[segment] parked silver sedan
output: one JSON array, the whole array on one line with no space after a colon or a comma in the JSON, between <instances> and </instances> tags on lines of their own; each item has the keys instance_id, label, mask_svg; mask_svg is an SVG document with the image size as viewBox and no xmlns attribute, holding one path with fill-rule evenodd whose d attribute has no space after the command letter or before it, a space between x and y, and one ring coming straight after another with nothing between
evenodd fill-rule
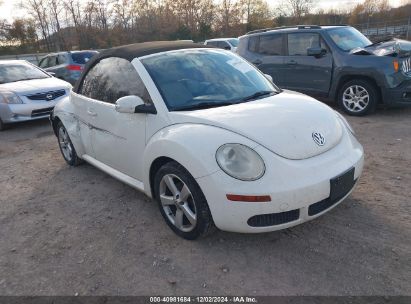
<instances>
[{"instance_id":1,"label":"parked silver sedan","mask_svg":"<svg viewBox=\"0 0 411 304\"><path fill-rule=\"evenodd\" d=\"M67 82L56 78L32 64L26 61L20 60L12 60L8 61L0 61L0 131L4 129L7 124L24 121L47 118L57 102L69 93L71 89L71 85Z\"/></svg>"}]
</instances>

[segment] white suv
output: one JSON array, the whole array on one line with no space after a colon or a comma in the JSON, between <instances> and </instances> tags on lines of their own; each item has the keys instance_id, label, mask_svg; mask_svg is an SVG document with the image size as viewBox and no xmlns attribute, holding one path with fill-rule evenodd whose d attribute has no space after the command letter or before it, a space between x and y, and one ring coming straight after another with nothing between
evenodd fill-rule
<instances>
[{"instance_id":1,"label":"white suv","mask_svg":"<svg viewBox=\"0 0 411 304\"><path fill-rule=\"evenodd\" d=\"M215 39L205 40L204 45L217 47L220 48L233 51L234 52L236 52L239 41L239 39L237 38L219 38Z\"/></svg>"}]
</instances>

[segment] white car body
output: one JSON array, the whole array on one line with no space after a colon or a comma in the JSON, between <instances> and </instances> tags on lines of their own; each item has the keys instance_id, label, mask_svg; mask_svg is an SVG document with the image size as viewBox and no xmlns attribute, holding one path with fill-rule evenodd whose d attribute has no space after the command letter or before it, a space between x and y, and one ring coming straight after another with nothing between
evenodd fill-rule
<instances>
[{"instance_id":1,"label":"white car body","mask_svg":"<svg viewBox=\"0 0 411 304\"><path fill-rule=\"evenodd\" d=\"M200 187L208 203L215 225L222 230L247 233L267 232L287 228L310 220L332 209L348 195L352 190L320 212L310 216L307 211L311 205L326 200L330 195L330 180L354 167L355 182L360 177L363 167L364 155L362 147L353 134L347 122L334 110L310 97L290 91L284 91L280 94L245 103L201 110L173 112L168 110L160 93L141 60L153 55L144 56L130 61L143 81L154 103L158 114L127 114L117 112L114 104L109 104L88 98L74 92L55 106L53 118L61 120L69 134L78 156L116 178L152 197L154 188L149 174L155 163L164 158L175 160L189 171ZM245 181L233 178L222 170L216 160L216 150L226 143L238 143L249 147L258 153L265 163L265 173L259 180ZM264 226L252 226L247 223L251 217L267 214L287 212L298 209L298 218L283 224ZM251 196L270 196L272 201L260 202L233 201L226 198L228 194ZM326 140L321 146L312 139L315 132L321 133Z\"/></svg>"},{"instance_id":2,"label":"white car body","mask_svg":"<svg viewBox=\"0 0 411 304\"><path fill-rule=\"evenodd\" d=\"M47 118L54 107L59 101L68 95L72 86L68 83L59 79L55 78L43 71L48 76L47 78L26 80L6 83L0 83L0 95L2 92L13 93L20 99L21 103L5 103L0 101L0 119L4 124L8 124L17 122ZM19 60L10 60L8 61L0 61L0 66L19 65L27 65L40 70L41 69L25 61Z\"/></svg>"}]
</instances>

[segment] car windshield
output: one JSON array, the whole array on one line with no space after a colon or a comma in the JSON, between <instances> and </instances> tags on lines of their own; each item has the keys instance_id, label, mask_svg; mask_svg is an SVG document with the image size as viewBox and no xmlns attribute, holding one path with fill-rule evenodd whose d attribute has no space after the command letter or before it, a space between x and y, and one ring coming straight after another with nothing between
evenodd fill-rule
<instances>
[{"instance_id":1,"label":"car windshield","mask_svg":"<svg viewBox=\"0 0 411 304\"><path fill-rule=\"evenodd\" d=\"M85 64L98 52L78 52L76 53L72 53L71 55L74 63L79 64Z\"/></svg>"},{"instance_id":2,"label":"car windshield","mask_svg":"<svg viewBox=\"0 0 411 304\"><path fill-rule=\"evenodd\" d=\"M239 39L235 38L231 39L228 39L229 42L232 46L237 47L239 43Z\"/></svg>"},{"instance_id":3,"label":"car windshield","mask_svg":"<svg viewBox=\"0 0 411 304\"><path fill-rule=\"evenodd\" d=\"M340 28L329 30L329 34L331 38L337 45L341 49L345 51L350 51L356 48L363 48L368 46L372 44L371 41L360 32L354 28L350 27L344 27Z\"/></svg>"},{"instance_id":4,"label":"car windshield","mask_svg":"<svg viewBox=\"0 0 411 304\"><path fill-rule=\"evenodd\" d=\"M205 50L193 49L168 52L141 59L143 63L163 97L167 106L170 111L187 110L221 106L248 101L277 93L279 89L270 82L253 66L243 59L233 53L221 50Z\"/></svg>"},{"instance_id":5,"label":"car windshield","mask_svg":"<svg viewBox=\"0 0 411 304\"><path fill-rule=\"evenodd\" d=\"M41 79L50 77L49 75L37 68L31 65L22 63L16 63L14 64L0 64L0 82L1 84L20 81L25 80L37 79Z\"/></svg>"}]
</instances>

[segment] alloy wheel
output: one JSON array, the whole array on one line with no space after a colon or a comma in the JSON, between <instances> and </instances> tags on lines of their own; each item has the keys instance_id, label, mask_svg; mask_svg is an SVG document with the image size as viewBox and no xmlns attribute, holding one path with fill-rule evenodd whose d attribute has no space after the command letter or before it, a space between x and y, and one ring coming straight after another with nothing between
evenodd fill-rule
<instances>
[{"instance_id":1,"label":"alloy wheel","mask_svg":"<svg viewBox=\"0 0 411 304\"><path fill-rule=\"evenodd\" d=\"M370 100L370 95L368 91L362 86L358 85L352 85L345 89L343 93L343 101L344 107L348 110L352 112L360 112L367 108L368 105Z\"/></svg>"},{"instance_id":2,"label":"alloy wheel","mask_svg":"<svg viewBox=\"0 0 411 304\"><path fill-rule=\"evenodd\" d=\"M193 197L189 188L179 177L173 174L165 174L161 180L159 187L159 198L163 209L169 221L178 229L184 232L190 232L196 227L197 221L197 212Z\"/></svg>"},{"instance_id":3,"label":"alloy wheel","mask_svg":"<svg viewBox=\"0 0 411 304\"><path fill-rule=\"evenodd\" d=\"M60 147L65 159L68 161L71 161L73 156L73 152L72 147L70 142L69 137L65 128L60 126L58 134L58 139Z\"/></svg>"}]
</instances>

